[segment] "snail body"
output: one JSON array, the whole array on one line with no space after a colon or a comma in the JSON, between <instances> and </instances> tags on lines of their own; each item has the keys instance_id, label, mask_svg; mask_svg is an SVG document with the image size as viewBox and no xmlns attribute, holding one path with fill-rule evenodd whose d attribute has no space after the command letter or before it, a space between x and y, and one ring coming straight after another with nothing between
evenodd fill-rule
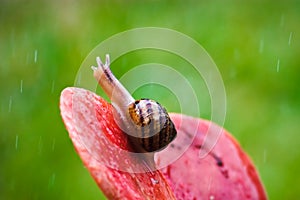
<instances>
[{"instance_id":1,"label":"snail body","mask_svg":"<svg viewBox=\"0 0 300 200\"><path fill-rule=\"evenodd\" d=\"M145 99L135 100L120 82L115 77L109 69L110 62L109 55L106 55L106 61L104 65L98 56L97 61L98 67L91 66L94 71L94 76L100 85L111 100L111 102L117 114L116 116L116 120L122 130L129 135L129 139L133 144L135 151L140 152L153 152L158 151L166 147L176 136L177 132L174 125L169 116L165 108L155 101L150 99Z\"/></svg>"}]
</instances>

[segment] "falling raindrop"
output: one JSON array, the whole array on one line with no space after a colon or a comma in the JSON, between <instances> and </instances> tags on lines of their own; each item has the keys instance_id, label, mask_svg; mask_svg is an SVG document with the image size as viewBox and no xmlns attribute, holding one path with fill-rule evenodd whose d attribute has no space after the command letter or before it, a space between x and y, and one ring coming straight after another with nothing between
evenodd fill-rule
<instances>
[{"instance_id":1,"label":"falling raindrop","mask_svg":"<svg viewBox=\"0 0 300 200\"><path fill-rule=\"evenodd\" d=\"M18 141L19 139L18 135L16 135L15 144L16 151L18 148Z\"/></svg>"},{"instance_id":2,"label":"falling raindrop","mask_svg":"<svg viewBox=\"0 0 300 200\"><path fill-rule=\"evenodd\" d=\"M278 59L277 62L277 72L279 72L280 63L280 59Z\"/></svg>"},{"instance_id":3,"label":"falling raindrop","mask_svg":"<svg viewBox=\"0 0 300 200\"><path fill-rule=\"evenodd\" d=\"M267 152L265 148L263 155L263 162L266 163L266 160Z\"/></svg>"},{"instance_id":4,"label":"falling raindrop","mask_svg":"<svg viewBox=\"0 0 300 200\"><path fill-rule=\"evenodd\" d=\"M2 101L1 104L1 114L4 110L4 106Z\"/></svg>"},{"instance_id":5,"label":"falling raindrop","mask_svg":"<svg viewBox=\"0 0 300 200\"><path fill-rule=\"evenodd\" d=\"M39 137L38 148L38 154L40 154L41 156L42 150L42 136Z\"/></svg>"},{"instance_id":6,"label":"falling raindrop","mask_svg":"<svg viewBox=\"0 0 300 200\"><path fill-rule=\"evenodd\" d=\"M81 73L78 74L77 84L80 85L81 83Z\"/></svg>"},{"instance_id":7,"label":"falling raindrop","mask_svg":"<svg viewBox=\"0 0 300 200\"><path fill-rule=\"evenodd\" d=\"M30 58L30 53L27 53L26 60L26 65L29 64Z\"/></svg>"},{"instance_id":8,"label":"falling raindrop","mask_svg":"<svg viewBox=\"0 0 300 200\"><path fill-rule=\"evenodd\" d=\"M235 60L239 60L240 56L240 53L238 49L236 48L235 47L234 54L234 58Z\"/></svg>"},{"instance_id":9,"label":"falling raindrop","mask_svg":"<svg viewBox=\"0 0 300 200\"><path fill-rule=\"evenodd\" d=\"M20 93L24 92L23 91L23 80L21 80L20 83Z\"/></svg>"},{"instance_id":10,"label":"falling raindrop","mask_svg":"<svg viewBox=\"0 0 300 200\"><path fill-rule=\"evenodd\" d=\"M285 22L285 17L283 13L281 16L280 22L280 26L283 27Z\"/></svg>"},{"instance_id":11,"label":"falling raindrop","mask_svg":"<svg viewBox=\"0 0 300 200\"><path fill-rule=\"evenodd\" d=\"M34 61L36 64L37 60L38 53L37 48L34 53Z\"/></svg>"},{"instance_id":12,"label":"falling raindrop","mask_svg":"<svg viewBox=\"0 0 300 200\"><path fill-rule=\"evenodd\" d=\"M12 108L12 96L10 96L8 108L8 112L10 113Z\"/></svg>"},{"instance_id":13,"label":"falling raindrop","mask_svg":"<svg viewBox=\"0 0 300 200\"><path fill-rule=\"evenodd\" d=\"M260 41L259 48L259 52L260 54L263 53L264 47L264 41L262 38Z\"/></svg>"},{"instance_id":14,"label":"falling raindrop","mask_svg":"<svg viewBox=\"0 0 300 200\"><path fill-rule=\"evenodd\" d=\"M54 92L55 84L55 80L52 81L51 91L52 95Z\"/></svg>"},{"instance_id":15,"label":"falling raindrop","mask_svg":"<svg viewBox=\"0 0 300 200\"><path fill-rule=\"evenodd\" d=\"M209 177L208 187L208 191L212 190L211 189L212 181L212 176Z\"/></svg>"},{"instance_id":16,"label":"falling raindrop","mask_svg":"<svg viewBox=\"0 0 300 200\"><path fill-rule=\"evenodd\" d=\"M53 172L49 179L48 189L49 187L49 189L54 186L56 177L56 174L54 173Z\"/></svg>"},{"instance_id":17,"label":"falling raindrop","mask_svg":"<svg viewBox=\"0 0 300 200\"><path fill-rule=\"evenodd\" d=\"M293 37L293 32L290 32L288 43L289 47L291 45L292 35Z\"/></svg>"},{"instance_id":18,"label":"falling raindrop","mask_svg":"<svg viewBox=\"0 0 300 200\"><path fill-rule=\"evenodd\" d=\"M56 139L55 141L55 137L52 142L52 151L54 151L55 147Z\"/></svg>"},{"instance_id":19,"label":"falling raindrop","mask_svg":"<svg viewBox=\"0 0 300 200\"><path fill-rule=\"evenodd\" d=\"M11 191L14 191L16 189L15 184L16 186L15 181L15 180L13 177L13 180L12 178L8 184Z\"/></svg>"}]
</instances>

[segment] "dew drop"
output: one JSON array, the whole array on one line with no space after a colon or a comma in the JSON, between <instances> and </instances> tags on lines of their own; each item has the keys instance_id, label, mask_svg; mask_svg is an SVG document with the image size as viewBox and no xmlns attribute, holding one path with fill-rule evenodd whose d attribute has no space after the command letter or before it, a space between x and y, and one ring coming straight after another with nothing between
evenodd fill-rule
<instances>
[{"instance_id":1,"label":"dew drop","mask_svg":"<svg viewBox=\"0 0 300 200\"><path fill-rule=\"evenodd\" d=\"M277 72L279 72L280 63L280 59L278 59L277 62Z\"/></svg>"},{"instance_id":2,"label":"dew drop","mask_svg":"<svg viewBox=\"0 0 300 200\"><path fill-rule=\"evenodd\" d=\"M215 196L214 195L210 195L209 198L209 200L214 200L215 198Z\"/></svg>"}]
</instances>

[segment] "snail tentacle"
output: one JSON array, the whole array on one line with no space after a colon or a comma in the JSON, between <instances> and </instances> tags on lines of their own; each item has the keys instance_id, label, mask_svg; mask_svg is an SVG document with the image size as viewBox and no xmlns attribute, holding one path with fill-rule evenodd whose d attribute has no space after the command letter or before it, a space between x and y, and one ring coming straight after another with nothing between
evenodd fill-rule
<instances>
[{"instance_id":1,"label":"snail tentacle","mask_svg":"<svg viewBox=\"0 0 300 200\"><path fill-rule=\"evenodd\" d=\"M107 53L105 63L104 65L99 56L96 59L98 67L91 66L94 72L94 76L98 82L110 99L113 106L117 114L116 120L121 129L127 133L130 139L136 148L136 151L141 152L153 152L158 151L166 147L176 136L177 132L165 108L163 107L157 102L150 99L145 99L135 100L131 95L112 73L110 69L110 59Z\"/></svg>"},{"instance_id":2,"label":"snail tentacle","mask_svg":"<svg viewBox=\"0 0 300 200\"><path fill-rule=\"evenodd\" d=\"M94 72L94 76L97 81L104 91L107 94L111 101L114 106L118 110L122 113L127 108L130 103L134 101L134 99L131 95L112 73L110 69L110 58L108 54L106 56L106 61L104 65L99 57L96 58L96 59L98 66L98 67L91 66Z\"/></svg>"}]
</instances>

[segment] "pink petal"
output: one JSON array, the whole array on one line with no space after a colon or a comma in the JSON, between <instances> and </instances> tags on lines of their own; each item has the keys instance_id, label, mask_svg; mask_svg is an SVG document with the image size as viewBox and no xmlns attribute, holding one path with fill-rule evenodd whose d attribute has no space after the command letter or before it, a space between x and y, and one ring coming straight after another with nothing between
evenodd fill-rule
<instances>
[{"instance_id":1,"label":"pink petal","mask_svg":"<svg viewBox=\"0 0 300 200\"><path fill-rule=\"evenodd\" d=\"M187 141L188 138L192 136L195 131L197 132L196 136L192 143L180 158L162 170L168 181L177 199L226 199L230 200L235 199L263 200L268 199L257 172L251 160L241 148L237 141L226 131L215 124L209 121L204 120L178 114L170 114L172 120L176 126L179 137L175 139L174 143L158 156L156 160L160 163L165 161L167 156L181 150L182 145L182 141ZM210 131L215 132L221 130L221 135L214 148L205 158L199 158L199 151L205 135Z\"/></svg>"},{"instance_id":2,"label":"pink petal","mask_svg":"<svg viewBox=\"0 0 300 200\"><path fill-rule=\"evenodd\" d=\"M95 94L86 90L77 88L66 88L61 95L60 104L61 114L72 141L77 152L90 172L93 177L108 199L175 199L171 190L160 171L144 173L130 173L114 169L114 165L128 165L128 170L142 167L146 167L136 158L127 156L125 157L122 149L116 146L116 144L121 146L123 149L130 150L126 138L114 122L111 110L111 105ZM101 109L101 115L96 116L99 109Z\"/></svg>"},{"instance_id":3,"label":"pink petal","mask_svg":"<svg viewBox=\"0 0 300 200\"><path fill-rule=\"evenodd\" d=\"M140 159L131 155L127 152L132 150L126 136L115 123L112 112L112 106L95 94L86 90L77 88L67 88L61 93L60 107L62 117L76 150L98 185L109 199L176 199L211 199L267 199L265 192L254 166L249 158L242 150L239 145L230 134L211 122L178 114L170 115L178 131L178 136L172 144L161 152L156 154L157 165L162 168L161 171L134 173L135 170L147 167ZM204 136L210 131L218 131L222 130L222 134L215 147L205 158L199 158L199 152Z\"/></svg>"}]
</instances>

